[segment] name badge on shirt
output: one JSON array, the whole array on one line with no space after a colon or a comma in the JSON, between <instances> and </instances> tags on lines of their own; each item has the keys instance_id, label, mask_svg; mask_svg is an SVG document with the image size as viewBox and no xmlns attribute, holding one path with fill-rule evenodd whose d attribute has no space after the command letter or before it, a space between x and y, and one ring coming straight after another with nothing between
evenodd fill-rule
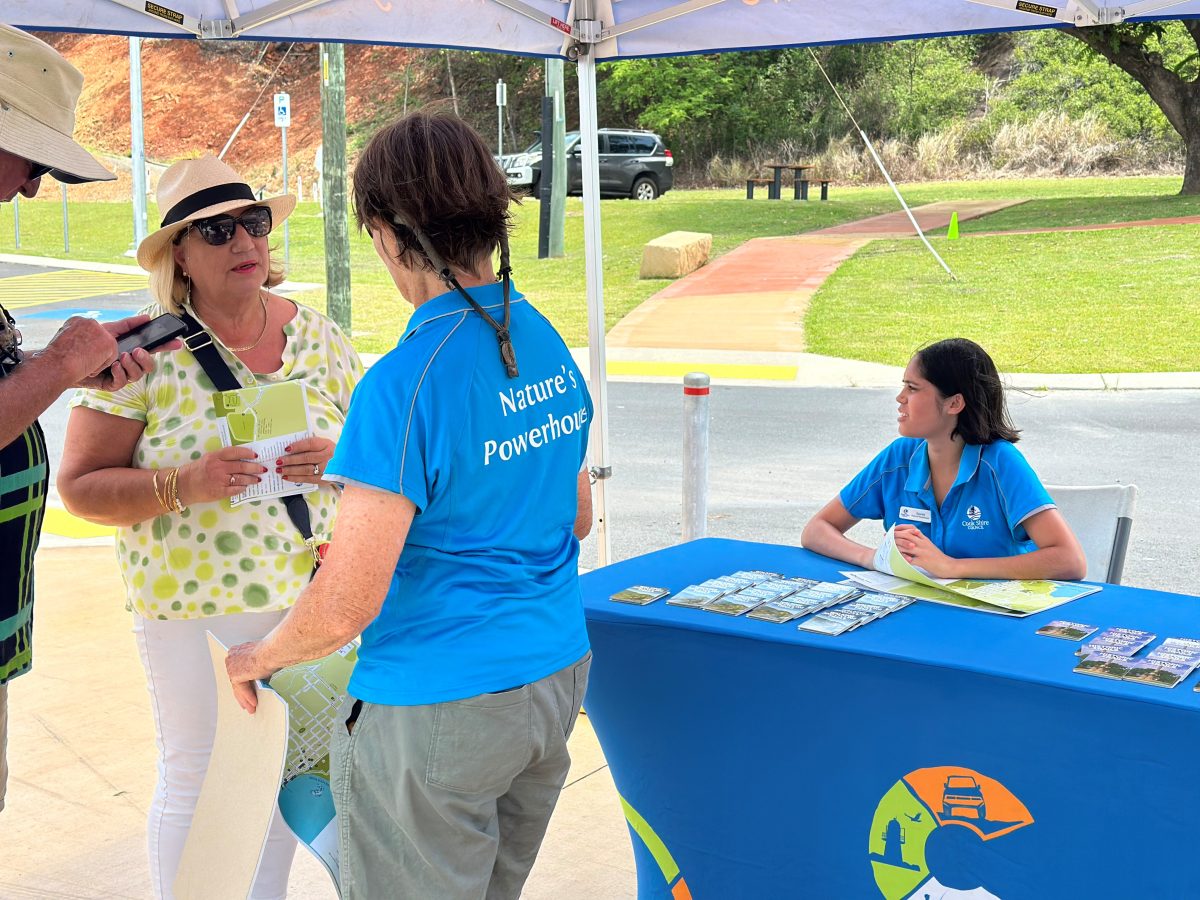
<instances>
[{"instance_id":1,"label":"name badge on shirt","mask_svg":"<svg viewBox=\"0 0 1200 900\"><path fill-rule=\"evenodd\" d=\"M899 517L902 519L924 523L928 524L931 523L931 513L929 510L916 508L905 506L901 506L899 510Z\"/></svg>"}]
</instances>

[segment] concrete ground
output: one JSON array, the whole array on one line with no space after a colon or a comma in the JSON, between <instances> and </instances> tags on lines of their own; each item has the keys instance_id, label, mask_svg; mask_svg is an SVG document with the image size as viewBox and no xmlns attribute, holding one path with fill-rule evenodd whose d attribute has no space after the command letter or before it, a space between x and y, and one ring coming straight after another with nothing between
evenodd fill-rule
<instances>
[{"instance_id":1,"label":"concrete ground","mask_svg":"<svg viewBox=\"0 0 1200 900\"><path fill-rule=\"evenodd\" d=\"M33 671L11 682L9 756L11 772L5 810L0 813L0 899L69 898L76 900L141 899L150 895L145 844L145 821L155 780L156 754L148 698L112 544L108 546L46 549L38 556L35 659ZM587 717L582 715L571 742L573 765L541 853L523 895L528 900L636 897L636 883L631 846L615 789ZM331 900L337 896L323 870L307 853L298 851L288 895L296 900Z\"/></svg>"}]
</instances>

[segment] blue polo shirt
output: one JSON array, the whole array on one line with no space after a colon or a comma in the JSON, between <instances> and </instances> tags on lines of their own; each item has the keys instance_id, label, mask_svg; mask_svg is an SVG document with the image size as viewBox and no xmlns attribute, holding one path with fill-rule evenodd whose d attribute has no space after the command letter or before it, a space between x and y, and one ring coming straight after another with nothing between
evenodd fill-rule
<instances>
[{"instance_id":1,"label":"blue polo shirt","mask_svg":"<svg viewBox=\"0 0 1200 900\"><path fill-rule=\"evenodd\" d=\"M1021 524L1031 516L1056 505L1021 452L1010 442L998 440L986 445L965 445L956 479L940 506L934 500L926 440L902 437L889 444L839 494L845 509L858 519L882 519L886 529L898 524L913 524L947 555L954 558L990 558L1012 556L1038 549Z\"/></svg>"},{"instance_id":2,"label":"blue polo shirt","mask_svg":"<svg viewBox=\"0 0 1200 900\"><path fill-rule=\"evenodd\" d=\"M578 660L589 650L577 572L578 541L573 534L577 500L576 481L584 460L592 405L584 380L560 336L543 316L513 290L510 329L520 374L509 379L500 357L495 331L455 291L443 294L417 307L398 346L373 365L356 388L329 472L335 479L404 495L418 508L380 613L365 630L349 690L353 697L390 706L428 704L504 690L541 679ZM468 290L498 322L502 317L502 285L494 284Z\"/></svg>"}]
</instances>

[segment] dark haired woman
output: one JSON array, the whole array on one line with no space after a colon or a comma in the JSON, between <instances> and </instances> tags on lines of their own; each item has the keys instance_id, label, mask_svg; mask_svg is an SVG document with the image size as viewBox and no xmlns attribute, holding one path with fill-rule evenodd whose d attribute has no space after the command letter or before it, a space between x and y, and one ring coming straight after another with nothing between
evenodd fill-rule
<instances>
[{"instance_id":1,"label":"dark haired woman","mask_svg":"<svg viewBox=\"0 0 1200 900\"><path fill-rule=\"evenodd\" d=\"M341 896L346 900L385 898L519 898L570 765L567 744L586 687L590 657L578 581L578 541L590 528L590 486L582 469L592 406L581 374L554 327L509 284L508 246L510 189L482 139L460 119L416 112L379 131L364 149L354 173L354 209L402 298L416 308L397 346L372 367L358 386L327 478L345 484L332 545L325 562L286 621L263 641L234 648L226 664L238 696L248 709L256 704L250 682L297 661L325 656L362 631L362 645L348 691L353 700L333 740L332 785L339 818Z\"/></svg>"},{"instance_id":2,"label":"dark haired woman","mask_svg":"<svg viewBox=\"0 0 1200 900\"><path fill-rule=\"evenodd\" d=\"M861 519L882 519L885 528L895 527L896 546L908 561L939 578L1068 579L1084 578L1087 562L1078 541L1024 456L1014 446L1019 434L1010 421L999 374L989 355L975 342L959 338L937 342L919 350L906 367L897 400L899 437L881 452L807 524L801 536L804 548L870 569L875 551L844 536Z\"/></svg>"}]
</instances>

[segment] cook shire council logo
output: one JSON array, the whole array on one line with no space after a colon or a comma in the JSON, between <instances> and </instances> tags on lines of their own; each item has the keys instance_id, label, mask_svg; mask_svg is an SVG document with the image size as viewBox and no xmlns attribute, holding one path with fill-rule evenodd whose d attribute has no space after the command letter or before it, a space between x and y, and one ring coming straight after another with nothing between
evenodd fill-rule
<instances>
[{"instance_id":1,"label":"cook shire council logo","mask_svg":"<svg viewBox=\"0 0 1200 900\"><path fill-rule=\"evenodd\" d=\"M1032 815L1020 800L1001 783L970 769L956 766L941 766L915 770L902 777L881 798L872 820L868 846L875 882L885 900L904 900L926 896L948 898L956 896L994 897L983 884L971 891L957 891L942 884L926 862L926 844L931 834L940 827L958 826L969 829L984 841L994 840L1035 822Z\"/></svg>"},{"instance_id":2,"label":"cook shire council logo","mask_svg":"<svg viewBox=\"0 0 1200 900\"><path fill-rule=\"evenodd\" d=\"M974 505L970 505L967 510L967 517L973 521L978 521L981 517L982 513L979 507Z\"/></svg>"}]
</instances>

